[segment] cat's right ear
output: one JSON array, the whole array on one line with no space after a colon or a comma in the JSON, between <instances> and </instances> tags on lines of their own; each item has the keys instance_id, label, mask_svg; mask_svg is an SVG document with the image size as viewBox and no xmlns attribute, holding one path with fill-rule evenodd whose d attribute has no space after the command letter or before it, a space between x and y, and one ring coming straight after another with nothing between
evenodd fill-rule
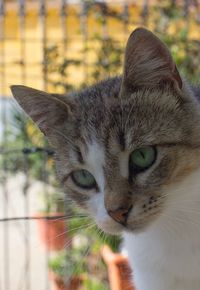
<instances>
[{"instance_id":1,"label":"cat's right ear","mask_svg":"<svg viewBox=\"0 0 200 290\"><path fill-rule=\"evenodd\" d=\"M62 129L65 125L67 120L72 119L72 113L68 104L62 99L55 96L42 91L37 90L32 88L20 85L11 86L11 90L14 97L19 104L22 108L31 118L37 125L44 135L46 135L50 142L53 143L53 137L57 129Z\"/></svg>"},{"instance_id":2,"label":"cat's right ear","mask_svg":"<svg viewBox=\"0 0 200 290\"><path fill-rule=\"evenodd\" d=\"M144 28L139 28L132 32L128 40L125 53L123 79L121 91L122 92L126 93L127 91L131 92L135 89L144 88L150 88L158 86L167 85L173 86L177 90L181 90L182 86L182 81L178 71L169 50L163 42L151 32Z\"/></svg>"}]
</instances>

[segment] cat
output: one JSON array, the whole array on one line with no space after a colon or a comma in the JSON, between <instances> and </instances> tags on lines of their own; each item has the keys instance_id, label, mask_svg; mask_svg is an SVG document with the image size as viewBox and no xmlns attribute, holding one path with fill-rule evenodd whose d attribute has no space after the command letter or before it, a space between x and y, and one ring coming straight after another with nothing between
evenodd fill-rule
<instances>
[{"instance_id":1,"label":"cat","mask_svg":"<svg viewBox=\"0 0 200 290\"><path fill-rule=\"evenodd\" d=\"M194 87L181 77L166 45L151 32L144 28L139 28L132 32L128 40L125 51L123 74L103 81L86 89L66 95L50 94L23 86L12 86L12 91L16 100L46 136L55 150L58 176L68 196L93 217L98 226L106 232L113 234L122 234L133 274L134 284L137 290L200 290L200 126L200 89Z\"/></svg>"}]
</instances>

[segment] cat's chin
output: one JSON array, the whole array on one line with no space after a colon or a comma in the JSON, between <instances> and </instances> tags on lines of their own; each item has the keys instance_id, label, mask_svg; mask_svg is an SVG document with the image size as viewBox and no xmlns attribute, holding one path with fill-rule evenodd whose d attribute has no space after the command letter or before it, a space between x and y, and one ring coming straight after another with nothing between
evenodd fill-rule
<instances>
[{"instance_id":1,"label":"cat's chin","mask_svg":"<svg viewBox=\"0 0 200 290\"><path fill-rule=\"evenodd\" d=\"M144 226L130 227L126 227L121 225L113 226L114 227L103 226L98 224L98 227L102 230L107 234L116 235L120 235L126 232L128 233L137 234L144 232L147 227L147 224L146 226L142 225Z\"/></svg>"},{"instance_id":2,"label":"cat's chin","mask_svg":"<svg viewBox=\"0 0 200 290\"><path fill-rule=\"evenodd\" d=\"M97 224L99 228L105 232L107 234L115 235L119 235L122 234L122 233L125 229L125 227L117 223L113 222L112 224L110 223L100 223L98 222Z\"/></svg>"},{"instance_id":3,"label":"cat's chin","mask_svg":"<svg viewBox=\"0 0 200 290\"><path fill-rule=\"evenodd\" d=\"M130 226L130 225L126 227L120 224L114 222L112 225L108 223L106 224L107 223L101 224L103 223L97 223L98 227L102 230L107 234L116 235L120 235L124 233L125 232L136 234L144 232L145 230L149 225L150 224L143 225L145 224L138 226L140 225L134 226Z\"/></svg>"},{"instance_id":4,"label":"cat's chin","mask_svg":"<svg viewBox=\"0 0 200 290\"><path fill-rule=\"evenodd\" d=\"M144 232L153 222L153 219L151 219L151 221L144 222L139 224L130 224L126 226L124 226L118 223L114 222L96 222L99 228L105 232L105 233L113 235L120 235L126 232L130 233L137 234Z\"/></svg>"}]
</instances>

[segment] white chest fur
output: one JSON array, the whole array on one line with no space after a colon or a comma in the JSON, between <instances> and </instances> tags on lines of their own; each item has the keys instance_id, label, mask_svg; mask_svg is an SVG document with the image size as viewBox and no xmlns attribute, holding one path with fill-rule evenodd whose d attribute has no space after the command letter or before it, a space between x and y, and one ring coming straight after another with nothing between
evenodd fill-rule
<instances>
[{"instance_id":1,"label":"white chest fur","mask_svg":"<svg viewBox=\"0 0 200 290\"><path fill-rule=\"evenodd\" d=\"M124 234L124 245L128 253L129 260L134 273L134 280L137 290L200 290L200 180L200 169L186 178L181 184L168 187L168 192L165 193L167 200L166 205L162 215L143 233L135 234Z\"/></svg>"}]
</instances>

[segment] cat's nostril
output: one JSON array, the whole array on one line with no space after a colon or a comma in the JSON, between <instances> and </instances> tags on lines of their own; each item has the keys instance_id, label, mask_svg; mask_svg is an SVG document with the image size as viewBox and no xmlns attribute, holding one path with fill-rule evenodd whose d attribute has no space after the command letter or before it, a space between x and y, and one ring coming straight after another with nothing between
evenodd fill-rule
<instances>
[{"instance_id":1,"label":"cat's nostril","mask_svg":"<svg viewBox=\"0 0 200 290\"><path fill-rule=\"evenodd\" d=\"M133 206L132 205L128 208L120 208L116 210L108 210L108 214L117 222L125 226L127 222L128 216Z\"/></svg>"}]
</instances>

